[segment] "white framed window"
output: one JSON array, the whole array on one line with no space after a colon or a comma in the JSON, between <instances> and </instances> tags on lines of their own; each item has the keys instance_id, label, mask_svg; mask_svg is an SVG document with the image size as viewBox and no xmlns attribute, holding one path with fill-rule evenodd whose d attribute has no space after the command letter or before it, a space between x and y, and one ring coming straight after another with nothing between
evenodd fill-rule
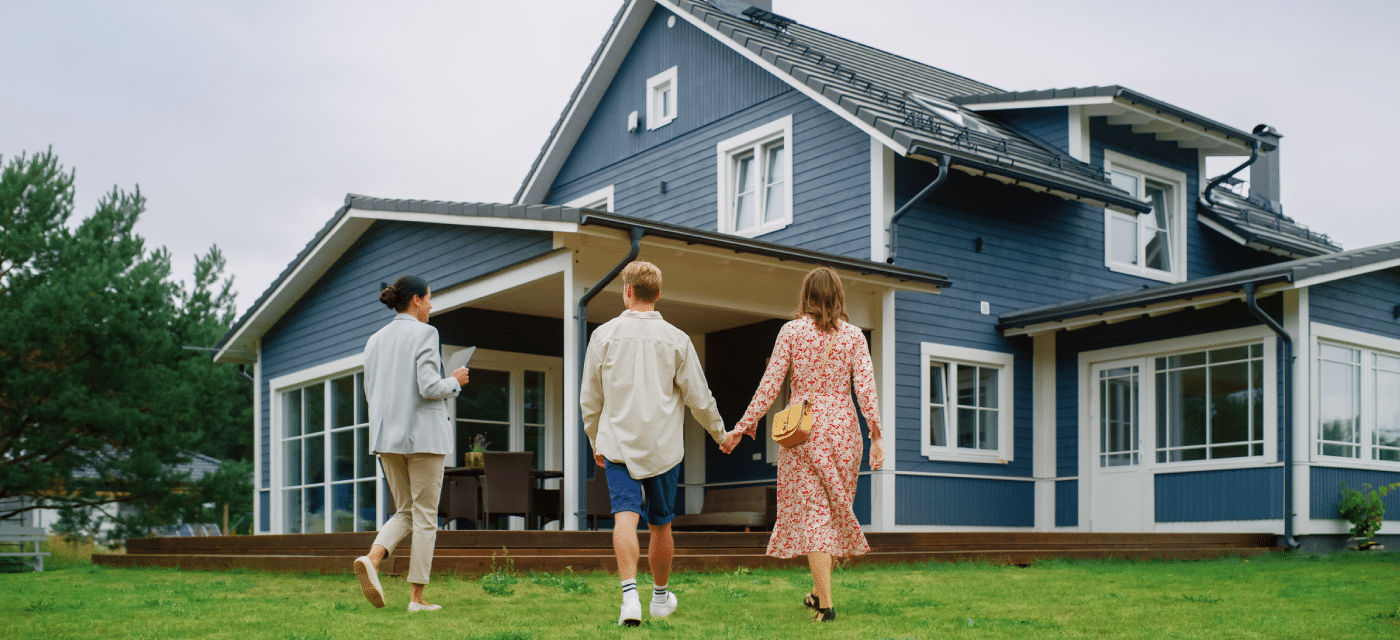
<instances>
[{"instance_id":1,"label":"white framed window","mask_svg":"<svg viewBox=\"0 0 1400 640\"><path fill-rule=\"evenodd\" d=\"M482 434L489 443L488 451L533 451L533 469L560 469L562 462L562 359L526 354L478 349L470 364L470 381L450 404L456 440L456 453L447 466L462 466L464 453L469 452L475 435ZM444 345L443 350L445 359L463 347Z\"/></svg>"},{"instance_id":2,"label":"white framed window","mask_svg":"<svg viewBox=\"0 0 1400 640\"><path fill-rule=\"evenodd\" d=\"M613 184L567 202L563 206L610 212L616 212L614 197L615 189Z\"/></svg>"},{"instance_id":3,"label":"white framed window","mask_svg":"<svg viewBox=\"0 0 1400 640\"><path fill-rule=\"evenodd\" d=\"M1105 264L1111 270L1167 282L1180 282L1186 279L1185 221L1186 201L1186 177L1183 173L1111 151L1104 150L1104 166L1112 184L1138 199L1152 204L1152 211L1142 214L1131 214L1105 209Z\"/></svg>"},{"instance_id":4,"label":"white framed window","mask_svg":"<svg viewBox=\"0 0 1400 640\"><path fill-rule=\"evenodd\" d=\"M1316 454L1379 463L1400 463L1400 349L1393 350L1374 347L1355 339L1363 336L1355 334L1347 335L1341 330L1318 326L1314 383L1317 412L1315 422Z\"/></svg>"},{"instance_id":5,"label":"white framed window","mask_svg":"<svg viewBox=\"0 0 1400 640\"><path fill-rule=\"evenodd\" d=\"M379 520L379 466L376 457L370 453L368 418L362 372L353 370L311 382L276 387L274 413L277 417L276 454L279 479L280 533L313 533L375 531Z\"/></svg>"},{"instance_id":6,"label":"white framed window","mask_svg":"<svg viewBox=\"0 0 1400 640\"><path fill-rule=\"evenodd\" d=\"M922 454L930 459L1003 463L1013 460L1014 388L1014 355L1010 354L930 343L921 343L921 446Z\"/></svg>"},{"instance_id":7,"label":"white framed window","mask_svg":"<svg viewBox=\"0 0 1400 640\"><path fill-rule=\"evenodd\" d=\"M1249 343L1159 356L1154 359L1156 428L1155 449L1157 463L1193 462L1229 458L1263 458L1265 446L1265 396L1265 367L1262 342Z\"/></svg>"},{"instance_id":8,"label":"white framed window","mask_svg":"<svg viewBox=\"0 0 1400 640\"><path fill-rule=\"evenodd\" d=\"M646 87L647 104L646 111L647 117L646 124L647 130L654 130L672 122L677 116L677 67L672 67L646 80Z\"/></svg>"},{"instance_id":9,"label":"white framed window","mask_svg":"<svg viewBox=\"0 0 1400 640\"><path fill-rule=\"evenodd\" d=\"M717 144L718 174L719 228L721 232L748 237L756 237L785 227L792 223L792 181L791 177L792 119L790 115Z\"/></svg>"}]
</instances>

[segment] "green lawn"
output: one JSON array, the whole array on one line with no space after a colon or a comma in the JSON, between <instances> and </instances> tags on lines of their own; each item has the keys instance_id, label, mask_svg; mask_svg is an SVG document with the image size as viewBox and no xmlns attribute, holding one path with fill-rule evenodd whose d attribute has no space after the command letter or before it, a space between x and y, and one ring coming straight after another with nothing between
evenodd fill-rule
<instances>
[{"instance_id":1,"label":"green lawn","mask_svg":"<svg viewBox=\"0 0 1400 640\"><path fill-rule=\"evenodd\" d=\"M671 618L634 629L615 628L619 595L615 576L601 573L525 574L437 578L428 589L429 600L445 606L440 612L406 613L408 587L400 580L385 579L391 605L376 610L363 599L353 576L287 575L239 571L221 573L169 570L110 569L79 562L41 573L0 574L0 638L148 638L313 639L382 638L388 640L586 638L863 638L1290 638L1323 639L1400 637L1400 553L1349 554L1326 556L1277 556L1190 562L1051 561L1023 568L974 564L936 564L839 570L834 579L839 620L826 626L810 623L799 601L811 585L806 570L743 570L725 573L680 573L670 580L681 606ZM651 584L645 575L639 583L645 593Z\"/></svg>"}]
</instances>

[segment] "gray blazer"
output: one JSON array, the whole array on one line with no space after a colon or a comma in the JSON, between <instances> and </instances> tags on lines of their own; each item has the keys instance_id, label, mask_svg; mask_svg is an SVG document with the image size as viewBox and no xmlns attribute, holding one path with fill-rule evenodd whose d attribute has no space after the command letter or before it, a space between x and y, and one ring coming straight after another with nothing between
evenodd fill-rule
<instances>
[{"instance_id":1,"label":"gray blazer","mask_svg":"<svg viewBox=\"0 0 1400 640\"><path fill-rule=\"evenodd\" d=\"M453 432L445 400L459 395L460 386L456 379L443 374L437 329L401 312L387 325L371 336L365 350L364 383L368 404L371 453L392 453L399 454L426 453L448 455L455 454Z\"/></svg>"}]
</instances>

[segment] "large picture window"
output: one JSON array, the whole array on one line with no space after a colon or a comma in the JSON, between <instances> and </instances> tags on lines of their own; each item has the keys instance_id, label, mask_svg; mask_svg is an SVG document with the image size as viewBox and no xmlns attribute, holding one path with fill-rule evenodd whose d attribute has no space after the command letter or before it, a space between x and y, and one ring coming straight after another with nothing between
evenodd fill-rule
<instances>
[{"instance_id":1,"label":"large picture window","mask_svg":"<svg viewBox=\"0 0 1400 640\"><path fill-rule=\"evenodd\" d=\"M557 359L534 358L520 354L499 354L496 359L479 349L471 365L470 383L463 388L453 403L457 454L447 465L459 467L477 435L484 436L490 451L530 451L535 453L532 459L533 469L556 469L562 455L561 431L556 427L558 398L559 372ZM445 352L455 351L457 347L447 346Z\"/></svg>"},{"instance_id":2,"label":"large picture window","mask_svg":"<svg viewBox=\"0 0 1400 640\"><path fill-rule=\"evenodd\" d=\"M1400 463L1400 354L1327 341L1319 341L1317 346L1318 410L1317 450L1320 455Z\"/></svg>"},{"instance_id":3,"label":"large picture window","mask_svg":"<svg viewBox=\"0 0 1400 640\"><path fill-rule=\"evenodd\" d=\"M1014 357L1010 354L923 343L921 350L923 361L921 383L924 405L921 418L922 453L932 459L944 459L1002 462L1012 460L1012 390Z\"/></svg>"},{"instance_id":4,"label":"large picture window","mask_svg":"<svg viewBox=\"0 0 1400 640\"><path fill-rule=\"evenodd\" d=\"M1179 282L1185 279L1185 233L1184 210L1185 174L1110 151L1105 151L1105 168L1113 185L1152 206L1152 210L1141 215L1105 210L1105 264L1112 270L1169 282Z\"/></svg>"},{"instance_id":5,"label":"large picture window","mask_svg":"<svg viewBox=\"0 0 1400 640\"><path fill-rule=\"evenodd\" d=\"M1262 342L1155 358L1156 382L1156 462L1178 462L1264 456L1264 367Z\"/></svg>"},{"instance_id":6,"label":"large picture window","mask_svg":"<svg viewBox=\"0 0 1400 640\"><path fill-rule=\"evenodd\" d=\"M749 237L759 236L785 227L792 222L792 117L788 116L717 144L718 170L719 228L722 232Z\"/></svg>"},{"instance_id":7,"label":"large picture window","mask_svg":"<svg viewBox=\"0 0 1400 640\"><path fill-rule=\"evenodd\" d=\"M376 491L377 459L369 453L367 408L363 388L363 373L354 373L282 391L280 395L281 430L282 502L283 529L285 533L306 533L372 531L376 528Z\"/></svg>"}]
</instances>

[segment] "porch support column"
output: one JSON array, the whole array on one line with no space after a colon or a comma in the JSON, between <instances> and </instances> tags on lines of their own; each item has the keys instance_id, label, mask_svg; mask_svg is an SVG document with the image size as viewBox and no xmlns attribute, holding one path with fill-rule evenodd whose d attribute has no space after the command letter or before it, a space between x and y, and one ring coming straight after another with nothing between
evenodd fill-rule
<instances>
[{"instance_id":1,"label":"porch support column","mask_svg":"<svg viewBox=\"0 0 1400 640\"><path fill-rule=\"evenodd\" d=\"M880 420L887 458L881 471L871 472L871 531L892 531L895 525L896 489L896 465L899 451L896 424L896 325L895 321L896 293L892 289L881 293L876 301L880 305L879 324L873 332L873 362L875 369L880 406Z\"/></svg>"},{"instance_id":2,"label":"porch support column","mask_svg":"<svg viewBox=\"0 0 1400 640\"><path fill-rule=\"evenodd\" d=\"M1033 441L1034 511L1035 531L1053 531L1055 527L1056 427L1056 334L1052 331L1033 335L1032 379L1033 383Z\"/></svg>"},{"instance_id":3,"label":"porch support column","mask_svg":"<svg viewBox=\"0 0 1400 640\"><path fill-rule=\"evenodd\" d=\"M574 264L572 260L564 270L563 300L564 310L562 317L573 320L563 322L564 361L563 374L564 383L563 396L563 483L564 515L562 526L565 531L576 531L581 529L581 522L587 520L584 493L588 468L580 463L584 455L582 442L585 438L581 426L579 399L580 382L579 373L582 367L579 345L583 338L578 329L577 308L583 293L582 287L576 283Z\"/></svg>"}]
</instances>

